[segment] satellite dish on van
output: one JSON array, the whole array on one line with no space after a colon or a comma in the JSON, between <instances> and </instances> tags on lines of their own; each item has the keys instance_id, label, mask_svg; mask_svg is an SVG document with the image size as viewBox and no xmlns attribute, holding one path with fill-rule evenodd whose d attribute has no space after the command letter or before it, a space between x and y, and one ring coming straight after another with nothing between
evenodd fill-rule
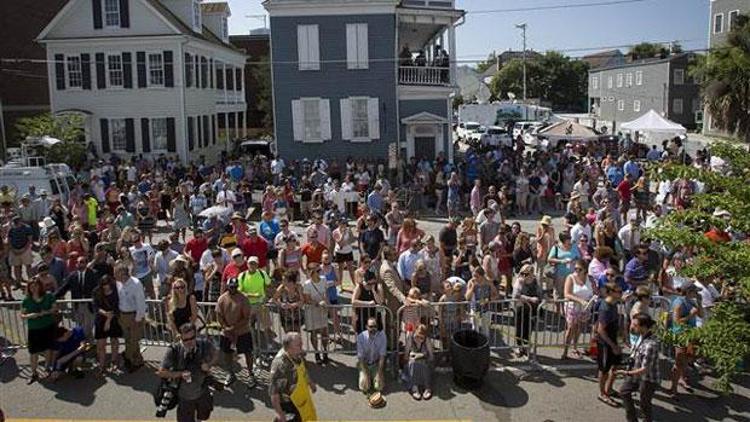
<instances>
[{"instance_id":1,"label":"satellite dish on van","mask_svg":"<svg viewBox=\"0 0 750 422\"><path fill-rule=\"evenodd\" d=\"M488 76L484 78L483 79L484 84L488 85L488 87L491 83L493 78L492 76Z\"/></svg>"},{"instance_id":2,"label":"satellite dish on van","mask_svg":"<svg viewBox=\"0 0 750 422\"><path fill-rule=\"evenodd\" d=\"M516 96L514 93L510 92L509 93L508 91L507 96L510 100L514 100Z\"/></svg>"}]
</instances>

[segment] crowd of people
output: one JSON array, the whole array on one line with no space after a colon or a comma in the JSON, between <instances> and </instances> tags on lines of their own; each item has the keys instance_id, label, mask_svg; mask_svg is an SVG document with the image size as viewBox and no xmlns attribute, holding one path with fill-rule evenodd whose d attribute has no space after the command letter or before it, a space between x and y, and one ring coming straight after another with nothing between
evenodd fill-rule
<instances>
[{"instance_id":1,"label":"crowd of people","mask_svg":"<svg viewBox=\"0 0 750 422\"><path fill-rule=\"evenodd\" d=\"M14 192L1 186L0 294L3 300L21 300L21 317L27 321L32 383L41 380L38 359L44 353L45 372L51 381L67 371L78 377L87 350L96 349L96 374L101 377L124 370L134 372L144 365L138 343L155 312L146 299L158 299L167 312L166 328L176 342L162 362L159 377L180 382L178 420L205 419L209 412L202 380L215 363L227 369L226 385L235 382L235 355L245 355L248 386L254 386L254 335L283 339L271 367L269 392L280 421L290 412L306 421L316 410L297 406L315 385L305 371L300 332L308 333L317 365L327 365L329 345L345 329L335 306L349 303L357 309L350 325L355 334L360 387L375 408L381 404L386 355L396 341L392 333L405 332L403 379L415 401L432 398L431 371L436 361L430 336L446 337L466 322L479 331L491 331L490 302L506 298L517 301L516 333L519 357L527 355L535 312L542 300L559 300L556 311L565 318L565 344L561 359L581 359L578 336L594 327L600 376L599 400L615 406L612 384L617 373L627 376L620 396L631 420L636 420L630 393L640 389L642 411L650 416L648 402L659 379L648 299L657 294L670 298L671 329L682 330L710 319L711 307L728 294L721 280L686 279L679 270L693 259L694 251L684 248L669 251L645 233L672 210L685 208L702 185L687 179L650 183L644 162L687 158L678 138L641 160L631 154L625 139L619 151L607 151L593 143L584 146L560 143L556 148L529 151L523 143L481 151L470 148L461 159L451 163L440 153L435 160L411 158L394 172L382 162L349 159L287 162L281 158L226 159L215 165L183 165L166 157L153 162L138 159L101 161L80 171L69 198L50 198L45 191ZM693 347L676 347L670 392L690 391L688 376ZM211 302L221 333L218 345L201 340L196 325L203 316L198 302ZM406 311L442 302L439 334L417 313ZM438 233L425 233L413 216L428 213L448 218ZM61 328L60 298L79 299L70 310L75 329ZM732 241L742 234L713 227L705 236L716 242ZM617 302L627 303L632 336L623 334ZM401 328L383 318L378 306L397 314L404 305ZM517 218L539 218L535 232L524 232ZM635 365L622 370L623 344L632 350ZM271 333L271 318L280 319L284 333ZM696 166L708 165L703 151L691 163ZM551 215L564 215L557 230ZM722 219L728 212L717 208L715 216ZM396 183L397 173L410 183Z\"/></svg>"}]
</instances>

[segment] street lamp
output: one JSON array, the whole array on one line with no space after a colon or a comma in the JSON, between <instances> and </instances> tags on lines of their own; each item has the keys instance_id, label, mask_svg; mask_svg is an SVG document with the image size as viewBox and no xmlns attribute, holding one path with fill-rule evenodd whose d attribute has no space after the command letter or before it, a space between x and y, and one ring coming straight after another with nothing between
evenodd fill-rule
<instances>
[{"instance_id":1,"label":"street lamp","mask_svg":"<svg viewBox=\"0 0 750 422\"><path fill-rule=\"evenodd\" d=\"M515 27L522 30L523 42L523 49L522 53L523 63L523 99L525 104L527 97L527 83L526 60L526 35L527 23L522 23L520 24L516 24Z\"/></svg>"}]
</instances>

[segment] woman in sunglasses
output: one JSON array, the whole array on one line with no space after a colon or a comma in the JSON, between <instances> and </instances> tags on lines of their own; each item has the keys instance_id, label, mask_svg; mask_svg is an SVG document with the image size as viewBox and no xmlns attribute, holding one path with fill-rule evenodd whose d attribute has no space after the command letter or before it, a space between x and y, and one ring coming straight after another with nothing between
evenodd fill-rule
<instances>
[{"instance_id":1,"label":"woman in sunglasses","mask_svg":"<svg viewBox=\"0 0 750 422\"><path fill-rule=\"evenodd\" d=\"M568 347L572 343L574 357L580 358L581 354L577 347L579 335L585 324L590 318L590 304L595 292L595 288L590 281L587 275L587 268L583 260L577 260L575 263L574 272L566 277L564 289L565 307L565 314L567 326L565 337L565 344L561 359L568 359Z\"/></svg>"},{"instance_id":2,"label":"woman in sunglasses","mask_svg":"<svg viewBox=\"0 0 750 422\"><path fill-rule=\"evenodd\" d=\"M195 296L188 294L187 290L188 286L187 282L180 278L176 278L171 285L171 296L169 300L169 313L168 315L170 328L176 337L179 333L178 328L187 323L194 324L197 319L198 311L197 302Z\"/></svg>"}]
</instances>

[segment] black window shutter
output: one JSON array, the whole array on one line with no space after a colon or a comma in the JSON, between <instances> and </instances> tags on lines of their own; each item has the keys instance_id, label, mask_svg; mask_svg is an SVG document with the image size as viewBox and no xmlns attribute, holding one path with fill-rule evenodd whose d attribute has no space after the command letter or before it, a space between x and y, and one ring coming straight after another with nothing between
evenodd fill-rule
<instances>
[{"instance_id":1,"label":"black window shutter","mask_svg":"<svg viewBox=\"0 0 750 422\"><path fill-rule=\"evenodd\" d=\"M120 28L129 28L129 0L119 0L120 14Z\"/></svg>"},{"instance_id":2,"label":"black window shutter","mask_svg":"<svg viewBox=\"0 0 750 422\"><path fill-rule=\"evenodd\" d=\"M212 115L211 117L212 121L212 144L215 145L216 145L217 140L216 125L216 115Z\"/></svg>"},{"instance_id":3,"label":"black window shutter","mask_svg":"<svg viewBox=\"0 0 750 422\"><path fill-rule=\"evenodd\" d=\"M206 147L210 145L210 129L208 115L204 115L203 118L203 128L204 146Z\"/></svg>"},{"instance_id":4,"label":"black window shutter","mask_svg":"<svg viewBox=\"0 0 750 422\"><path fill-rule=\"evenodd\" d=\"M123 75L123 87L128 89L132 89L133 87L132 58L132 53L128 52L122 53Z\"/></svg>"},{"instance_id":5,"label":"black window shutter","mask_svg":"<svg viewBox=\"0 0 750 422\"><path fill-rule=\"evenodd\" d=\"M195 73L194 71L195 82L195 86L196 88L200 88L200 63L199 56L195 55L197 56L194 56L194 67Z\"/></svg>"},{"instance_id":6,"label":"black window shutter","mask_svg":"<svg viewBox=\"0 0 750 422\"><path fill-rule=\"evenodd\" d=\"M95 53L95 62L97 85L97 89L106 89L105 61L105 57L104 53Z\"/></svg>"},{"instance_id":7,"label":"black window shutter","mask_svg":"<svg viewBox=\"0 0 750 422\"><path fill-rule=\"evenodd\" d=\"M126 152L135 153L135 146L134 123L134 119L128 117L125 121L126 148Z\"/></svg>"},{"instance_id":8,"label":"black window shutter","mask_svg":"<svg viewBox=\"0 0 750 422\"><path fill-rule=\"evenodd\" d=\"M185 70L184 74L185 82L185 87L189 89L192 85L192 78L190 74L191 70L191 58L190 54L186 53L184 55L184 66Z\"/></svg>"},{"instance_id":9,"label":"black window shutter","mask_svg":"<svg viewBox=\"0 0 750 422\"><path fill-rule=\"evenodd\" d=\"M202 79L201 84L201 88L205 89L208 85L208 65L207 60L205 57L201 57L201 77Z\"/></svg>"},{"instance_id":10,"label":"black window shutter","mask_svg":"<svg viewBox=\"0 0 750 422\"><path fill-rule=\"evenodd\" d=\"M65 59L64 55L60 54L54 54L55 66L56 89L60 90L64 90L66 85L65 68Z\"/></svg>"},{"instance_id":11,"label":"black window shutter","mask_svg":"<svg viewBox=\"0 0 750 422\"><path fill-rule=\"evenodd\" d=\"M189 151L192 151L194 148L194 128L193 117L188 117L188 129L187 127L188 147Z\"/></svg>"},{"instance_id":12,"label":"black window shutter","mask_svg":"<svg viewBox=\"0 0 750 422\"><path fill-rule=\"evenodd\" d=\"M100 119L101 137L101 147L103 153L110 153L109 133L108 124L108 119Z\"/></svg>"},{"instance_id":13,"label":"black window shutter","mask_svg":"<svg viewBox=\"0 0 750 422\"><path fill-rule=\"evenodd\" d=\"M217 64L216 79L216 88L220 90L224 90L224 72Z\"/></svg>"},{"instance_id":14,"label":"black window shutter","mask_svg":"<svg viewBox=\"0 0 750 422\"><path fill-rule=\"evenodd\" d=\"M167 148L168 152L176 152L176 135L175 118L169 117L167 120Z\"/></svg>"},{"instance_id":15,"label":"black window shutter","mask_svg":"<svg viewBox=\"0 0 750 422\"><path fill-rule=\"evenodd\" d=\"M235 73L236 77L236 91L241 91L242 89L242 82L243 84L242 77L242 73L241 69L236 69Z\"/></svg>"},{"instance_id":16,"label":"black window shutter","mask_svg":"<svg viewBox=\"0 0 750 422\"><path fill-rule=\"evenodd\" d=\"M94 25L94 29L102 29L102 0L92 0L93 21Z\"/></svg>"},{"instance_id":17,"label":"black window shutter","mask_svg":"<svg viewBox=\"0 0 750 422\"><path fill-rule=\"evenodd\" d=\"M142 148L144 153L151 152L150 141L149 118L141 118L141 128Z\"/></svg>"},{"instance_id":18,"label":"black window shutter","mask_svg":"<svg viewBox=\"0 0 750 422\"><path fill-rule=\"evenodd\" d=\"M138 88L146 88L146 75L147 77L146 69L146 56L145 52L140 51L136 53L136 62L137 72Z\"/></svg>"},{"instance_id":19,"label":"black window shutter","mask_svg":"<svg viewBox=\"0 0 750 422\"><path fill-rule=\"evenodd\" d=\"M174 76L173 55L172 51L163 51L164 68L164 72L165 76L164 79L165 87L174 87Z\"/></svg>"},{"instance_id":20,"label":"black window shutter","mask_svg":"<svg viewBox=\"0 0 750 422\"><path fill-rule=\"evenodd\" d=\"M82 85L82 89L86 90L90 90L92 85L91 84L91 71L90 54L84 53L80 55L81 59L81 65Z\"/></svg>"},{"instance_id":21,"label":"black window shutter","mask_svg":"<svg viewBox=\"0 0 750 422\"><path fill-rule=\"evenodd\" d=\"M227 68L225 74L226 72L226 89L229 90L234 90L234 82L232 76L232 68Z\"/></svg>"},{"instance_id":22,"label":"black window shutter","mask_svg":"<svg viewBox=\"0 0 750 422\"><path fill-rule=\"evenodd\" d=\"M196 116L196 125L197 147L202 149L204 145L203 134L202 121L201 116Z\"/></svg>"},{"instance_id":23,"label":"black window shutter","mask_svg":"<svg viewBox=\"0 0 750 422\"><path fill-rule=\"evenodd\" d=\"M213 58L209 59L209 86L212 90L214 87L214 63Z\"/></svg>"}]
</instances>

